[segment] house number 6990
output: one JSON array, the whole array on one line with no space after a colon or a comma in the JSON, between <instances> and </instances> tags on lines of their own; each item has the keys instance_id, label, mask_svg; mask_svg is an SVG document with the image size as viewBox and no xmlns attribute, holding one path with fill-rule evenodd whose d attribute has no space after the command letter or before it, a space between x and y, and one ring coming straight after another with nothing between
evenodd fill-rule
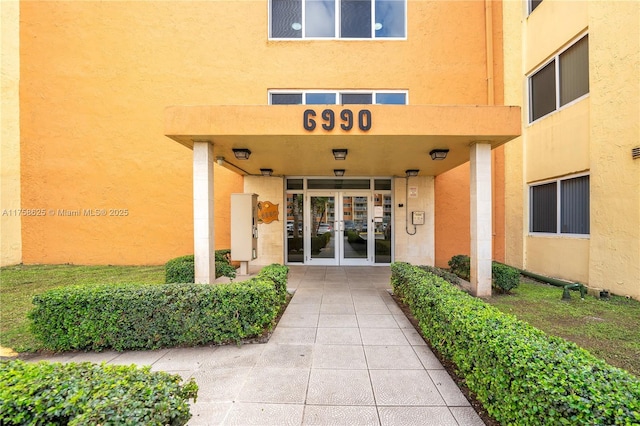
<instances>
[{"instance_id":1,"label":"house number 6990","mask_svg":"<svg viewBox=\"0 0 640 426\"><path fill-rule=\"evenodd\" d=\"M340 128L345 131L350 131L354 125L354 114L352 110L348 109L344 109L339 113ZM333 130L336 124L336 119L334 111L330 109L326 109L321 112L322 125L321 123L322 129L329 131ZM371 112L368 110L360 110L357 115L358 127L361 131L366 131L370 130L372 121L371 116ZM311 109L304 110L303 119L303 124L306 131L313 131L316 127L316 112Z\"/></svg>"}]
</instances>

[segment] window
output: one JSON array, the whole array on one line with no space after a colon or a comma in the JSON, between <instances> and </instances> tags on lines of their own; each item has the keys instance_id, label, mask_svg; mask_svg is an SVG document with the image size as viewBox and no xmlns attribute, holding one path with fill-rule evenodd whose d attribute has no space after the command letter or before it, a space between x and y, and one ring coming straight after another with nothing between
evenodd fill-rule
<instances>
[{"instance_id":1,"label":"window","mask_svg":"<svg viewBox=\"0 0 640 426\"><path fill-rule=\"evenodd\" d=\"M363 39L374 38L404 38L406 34L406 0L271 0L270 11L270 37L278 39L325 38Z\"/></svg>"},{"instance_id":2,"label":"window","mask_svg":"<svg viewBox=\"0 0 640 426\"><path fill-rule=\"evenodd\" d=\"M564 179L560 179L530 186L530 232L535 233L570 234L588 235L590 231L589 224L590 219L589 208L589 175Z\"/></svg>"},{"instance_id":3,"label":"window","mask_svg":"<svg viewBox=\"0 0 640 426\"><path fill-rule=\"evenodd\" d=\"M543 0L528 0L528 10L529 14L533 12L540 4Z\"/></svg>"},{"instance_id":4,"label":"window","mask_svg":"<svg viewBox=\"0 0 640 426\"><path fill-rule=\"evenodd\" d=\"M336 91L271 91L269 94L269 100L271 105L294 105L298 104L311 105L329 105L370 104L407 105L407 91L346 91L342 92Z\"/></svg>"},{"instance_id":5,"label":"window","mask_svg":"<svg viewBox=\"0 0 640 426\"><path fill-rule=\"evenodd\" d=\"M530 123L548 114L589 93L589 67L588 44L588 35L586 35L555 57L529 77L530 111Z\"/></svg>"}]
</instances>

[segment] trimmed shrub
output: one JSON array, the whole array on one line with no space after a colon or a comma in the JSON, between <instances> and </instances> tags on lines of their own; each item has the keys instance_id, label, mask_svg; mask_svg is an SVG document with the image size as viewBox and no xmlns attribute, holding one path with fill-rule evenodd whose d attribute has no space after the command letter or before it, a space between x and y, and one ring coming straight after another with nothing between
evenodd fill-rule
<instances>
[{"instance_id":1,"label":"trimmed shrub","mask_svg":"<svg viewBox=\"0 0 640 426\"><path fill-rule=\"evenodd\" d=\"M98 365L90 363L72 363L64 364L43 362L32 364L17 360L0 362L0 424L7 426L31 424L36 425L62 424L75 425L97 424L146 425L185 425L190 418L188 399L196 399L198 388L193 379L182 385L180 376L161 372L151 372L149 367L138 368L134 366Z\"/></svg>"},{"instance_id":2,"label":"trimmed shrub","mask_svg":"<svg viewBox=\"0 0 640 426\"><path fill-rule=\"evenodd\" d=\"M454 285L458 285L460 282L458 276L449 271L439 268L432 266L422 265L418 267L425 271L440 277L446 281Z\"/></svg>"},{"instance_id":3,"label":"trimmed shrub","mask_svg":"<svg viewBox=\"0 0 640 426\"><path fill-rule=\"evenodd\" d=\"M449 260L448 264L452 273L463 279L468 281L470 278L470 257L466 255L455 255Z\"/></svg>"},{"instance_id":4,"label":"trimmed shrub","mask_svg":"<svg viewBox=\"0 0 640 426\"><path fill-rule=\"evenodd\" d=\"M520 277L520 272L516 269L510 266L496 262L492 262L492 286L501 292L508 293L519 285Z\"/></svg>"},{"instance_id":5,"label":"trimmed shrub","mask_svg":"<svg viewBox=\"0 0 640 426\"><path fill-rule=\"evenodd\" d=\"M631 425L640 423L640 380L623 370L611 366L570 342L551 336L455 288L439 277L405 263L393 263L392 268L392 283L394 290L410 307L419 324L421 331L435 349L456 365L457 371L465 380L466 384L493 417L502 424L537 425L585 424L602 425Z\"/></svg>"},{"instance_id":6,"label":"trimmed shrub","mask_svg":"<svg viewBox=\"0 0 640 426\"><path fill-rule=\"evenodd\" d=\"M195 278L194 255L186 255L169 260L165 265L165 283L194 283ZM216 278L223 276L228 277L232 279L236 277L236 270L230 261L230 249L224 249L215 251L215 274Z\"/></svg>"},{"instance_id":7,"label":"trimmed shrub","mask_svg":"<svg viewBox=\"0 0 640 426\"><path fill-rule=\"evenodd\" d=\"M271 265L264 268L256 277L244 282L218 285L187 284L139 285L103 285L87 287L68 287L55 289L34 297L35 309L29 313L32 332L45 348L58 351L71 350L99 350L110 348L118 350L139 349L237 342L242 339L257 336L271 328L286 295L286 273L282 265Z\"/></svg>"}]
</instances>

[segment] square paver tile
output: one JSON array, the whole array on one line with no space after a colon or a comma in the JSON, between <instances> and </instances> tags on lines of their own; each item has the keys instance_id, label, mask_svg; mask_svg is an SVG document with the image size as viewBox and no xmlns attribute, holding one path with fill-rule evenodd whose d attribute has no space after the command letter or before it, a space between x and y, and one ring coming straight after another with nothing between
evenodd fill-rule
<instances>
[{"instance_id":1,"label":"square paver tile","mask_svg":"<svg viewBox=\"0 0 640 426\"><path fill-rule=\"evenodd\" d=\"M109 364L118 365L129 365L133 364L141 366L144 365L151 365L160 359L169 352L169 349L163 349L159 350L139 351L128 351L121 354L115 358L109 361Z\"/></svg>"},{"instance_id":2,"label":"square paver tile","mask_svg":"<svg viewBox=\"0 0 640 426\"><path fill-rule=\"evenodd\" d=\"M357 328L318 328L316 336L316 344L338 345L340 344L353 345L358 345L363 343L360 334L360 330Z\"/></svg>"},{"instance_id":3,"label":"square paver tile","mask_svg":"<svg viewBox=\"0 0 640 426\"><path fill-rule=\"evenodd\" d=\"M357 314L358 324L360 328L383 328L388 329L395 328L399 328L396 321L392 315L381 315L361 314Z\"/></svg>"},{"instance_id":4,"label":"square paver tile","mask_svg":"<svg viewBox=\"0 0 640 426\"><path fill-rule=\"evenodd\" d=\"M218 368L228 368L253 367L257 362L262 352L266 348L266 344L245 344L241 345L226 345L217 347L215 352L202 363L201 368L205 369Z\"/></svg>"},{"instance_id":5,"label":"square paver tile","mask_svg":"<svg viewBox=\"0 0 640 426\"><path fill-rule=\"evenodd\" d=\"M444 369L444 368L438 359L433 353L429 347L425 345L426 346L415 346L414 350L421 361L425 369L431 370L438 369Z\"/></svg>"},{"instance_id":6,"label":"square paver tile","mask_svg":"<svg viewBox=\"0 0 640 426\"><path fill-rule=\"evenodd\" d=\"M278 323L277 327L287 327L308 328L317 327L319 314L307 313L296 313L288 312L288 308L287 310L282 316Z\"/></svg>"},{"instance_id":7,"label":"square paver tile","mask_svg":"<svg viewBox=\"0 0 640 426\"><path fill-rule=\"evenodd\" d=\"M366 345L409 345L409 344L401 329L397 328L390 329L370 328L361 328L360 332L363 344Z\"/></svg>"},{"instance_id":8,"label":"square paver tile","mask_svg":"<svg viewBox=\"0 0 640 426\"><path fill-rule=\"evenodd\" d=\"M326 304L353 304L350 292L341 290L334 290L326 289L321 303Z\"/></svg>"},{"instance_id":9,"label":"square paver tile","mask_svg":"<svg viewBox=\"0 0 640 426\"><path fill-rule=\"evenodd\" d=\"M355 311L358 315L371 314L385 314L389 315L391 313L387 307L387 305L381 304L375 304L371 305L363 304L358 304L355 309Z\"/></svg>"},{"instance_id":10,"label":"square paver tile","mask_svg":"<svg viewBox=\"0 0 640 426\"><path fill-rule=\"evenodd\" d=\"M469 406L470 404L455 382L450 376L446 370L429 370L427 371L433 382L448 406Z\"/></svg>"},{"instance_id":11,"label":"square paver tile","mask_svg":"<svg viewBox=\"0 0 640 426\"><path fill-rule=\"evenodd\" d=\"M312 368L331 369L367 369L367 365L362 345L321 345L317 344L314 348Z\"/></svg>"},{"instance_id":12,"label":"square paver tile","mask_svg":"<svg viewBox=\"0 0 640 426\"><path fill-rule=\"evenodd\" d=\"M407 318L404 314L397 314L392 316L394 317L394 318L400 328L407 329L415 329L413 325Z\"/></svg>"},{"instance_id":13,"label":"square paver tile","mask_svg":"<svg viewBox=\"0 0 640 426\"><path fill-rule=\"evenodd\" d=\"M318 323L318 327L327 328L350 328L359 327L356 319L356 315L352 314L320 314Z\"/></svg>"},{"instance_id":14,"label":"square paver tile","mask_svg":"<svg viewBox=\"0 0 640 426\"><path fill-rule=\"evenodd\" d=\"M366 355L367 363L369 369L383 369L387 370L394 369L424 369L419 359L411 346L406 346L365 346L364 349Z\"/></svg>"},{"instance_id":15,"label":"square paver tile","mask_svg":"<svg viewBox=\"0 0 640 426\"><path fill-rule=\"evenodd\" d=\"M306 405L302 424L310 426L332 425L339 426L345 425L354 426L375 426L379 425L378 414L376 408L372 406L322 406Z\"/></svg>"},{"instance_id":16,"label":"square paver tile","mask_svg":"<svg viewBox=\"0 0 640 426\"><path fill-rule=\"evenodd\" d=\"M427 344L426 343L420 334L414 329L413 328L409 329L402 328L402 331L405 336L411 345L416 346L424 346Z\"/></svg>"},{"instance_id":17,"label":"square paver tile","mask_svg":"<svg viewBox=\"0 0 640 426\"><path fill-rule=\"evenodd\" d=\"M78 353L68 361L76 363L85 362L100 363L105 362L107 363L113 360L122 354L121 352L111 351L105 351L101 352L84 352Z\"/></svg>"},{"instance_id":18,"label":"square paver tile","mask_svg":"<svg viewBox=\"0 0 640 426\"><path fill-rule=\"evenodd\" d=\"M355 312L354 305L351 303L345 304L347 303L333 304L325 303L323 302L320 308L320 314L354 314Z\"/></svg>"},{"instance_id":19,"label":"square paver tile","mask_svg":"<svg viewBox=\"0 0 640 426\"><path fill-rule=\"evenodd\" d=\"M258 426L297 426L301 424L304 409L304 405L282 404L235 403L232 407L224 424L226 425L249 426L253 425Z\"/></svg>"},{"instance_id":20,"label":"square paver tile","mask_svg":"<svg viewBox=\"0 0 640 426\"><path fill-rule=\"evenodd\" d=\"M322 299L322 294L310 294L306 295L302 294L294 294L290 302L290 304L296 304L303 303L310 304L321 303Z\"/></svg>"},{"instance_id":21,"label":"square paver tile","mask_svg":"<svg viewBox=\"0 0 640 426\"><path fill-rule=\"evenodd\" d=\"M476 412L474 408L469 406L470 407L449 407L449 409L457 421L459 425L468 426L484 426L484 423L480 417Z\"/></svg>"},{"instance_id":22,"label":"square paver tile","mask_svg":"<svg viewBox=\"0 0 640 426\"><path fill-rule=\"evenodd\" d=\"M240 393L238 400L242 402L282 403L287 404L304 404L309 378L309 369L295 368L280 368L266 367L264 368L256 368L252 370Z\"/></svg>"},{"instance_id":23,"label":"square paver tile","mask_svg":"<svg viewBox=\"0 0 640 426\"><path fill-rule=\"evenodd\" d=\"M456 420L447 407L378 407L378 411L380 416L380 421L382 426L404 426L409 425L432 426L458 426Z\"/></svg>"},{"instance_id":24,"label":"square paver tile","mask_svg":"<svg viewBox=\"0 0 640 426\"><path fill-rule=\"evenodd\" d=\"M224 403L204 402L197 401L199 403L191 404L190 409L192 416L188 423L189 426L204 426L221 425L234 403L228 402Z\"/></svg>"},{"instance_id":25,"label":"square paver tile","mask_svg":"<svg viewBox=\"0 0 640 426\"><path fill-rule=\"evenodd\" d=\"M229 368L227 369L218 369L198 370L192 376L195 380L199 388L197 402L232 402L236 400L251 371L251 368Z\"/></svg>"},{"instance_id":26,"label":"square paver tile","mask_svg":"<svg viewBox=\"0 0 640 426\"><path fill-rule=\"evenodd\" d=\"M201 365L211 360L218 348L216 347L194 347L190 348L180 348L170 349L168 353L152 365L152 370L155 371L180 370L195 370L199 369Z\"/></svg>"},{"instance_id":27,"label":"square paver tile","mask_svg":"<svg viewBox=\"0 0 640 426\"><path fill-rule=\"evenodd\" d=\"M316 328L292 328L283 327L279 328L277 327L274 331L269 340L269 343L286 344L311 344L315 343L316 335Z\"/></svg>"},{"instance_id":28,"label":"square paver tile","mask_svg":"<svg viewBox=\"0 0 640 426\"><path fill-rule=\"evenodd\" d=\"M446 405L443 399L426 371L422 370L369 370L374 390L377 405L404 406L442 406Z\"/></svg>"},{"instance_id":29,"label":"square paver tile","mask_svg":"<svg viewBox=\"0 0 640 426\"><path fill-rule=\"evenodd\" d=\"M270 367L293 368L306 368L311 366L313 349L313 345L298 345L288 344L284 345L278 344L272 344L267 346L261 355L257 363L257 368Z\"/></svg>"},{"instance_id":30,"label":"square paver tile","mask_svg":"<svg viewBox=\"0 0 640 426\"><path fill-rule=\"evenodd\" d=\"M312 369L309 381L309 387L307 397L307 404L324 405L374 405L374 399L371 384L367 370L342 370Z\"/></svg>"},{"instance_id":31,"label":"square paver tile","mask_svg":"<svg viewBox=\"0 0 640 426\"><path fill-rule=\"evenodd\" d=\"M309 303L289 304L286 309L284 313L308 313L317 314L320 312L321 302L315 303Z\"/></svg>"}]
</instances>

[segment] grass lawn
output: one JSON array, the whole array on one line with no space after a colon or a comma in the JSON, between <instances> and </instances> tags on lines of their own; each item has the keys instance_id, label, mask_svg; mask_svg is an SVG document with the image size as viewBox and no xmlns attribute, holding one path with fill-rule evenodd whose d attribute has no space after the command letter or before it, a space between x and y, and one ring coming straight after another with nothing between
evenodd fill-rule
<instances>
[{"instance_id":1,"label":"grass lawn","mask_svg":"<svg viewBox=\"0 0 640 426\"><path fill-rule=\"evenodd\" d=\"M56 287L72 285L84 285L114 283L136 283L157 284L164 283L165 278L164 265L156 266L87 266L65 265L36 265L30 266L19 265L0 268L0 346L13 349L19 352L38 350L38 343L30 333L27 314L33 307L31 301L33 296Z\"/></svg>"},{"instance_id":2,"label":"grass lawn","mask_svg":"<svg viewBox=\"0 0 640 426\"><path fill-rule=\"evenodd\" d=\"M558 336L574 342L610 364L625 369L640 378L640 302L622 297L613 296L606 301L588 295L581 301L579 292L571 291L571 301L561 301L563 288L526 280L509 295L499 295L491 297L486 301L502 311L513 315L550 334Z\"/></svg>"}]
</instances>

